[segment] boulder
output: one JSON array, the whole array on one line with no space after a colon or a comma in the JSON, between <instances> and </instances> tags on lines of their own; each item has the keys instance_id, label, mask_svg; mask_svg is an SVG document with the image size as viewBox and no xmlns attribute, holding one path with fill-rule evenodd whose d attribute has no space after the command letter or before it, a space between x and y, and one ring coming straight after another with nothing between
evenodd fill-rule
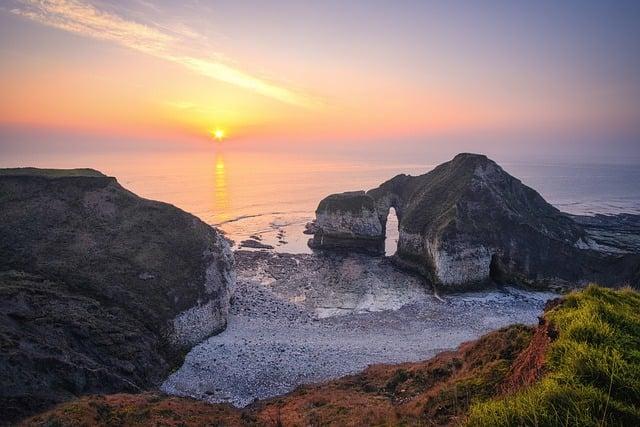
<instances>
[{"instance_id":1,"label":"boulder","mask_svg":"<svg viewBox=\"0 0 640 427\"><path fill-rule=\"evenodd\" d=\"M385 235L386 219L391 207L395 209L399 223L399 237L398 248L394 258L399 265L421 273L442 290L473 287L492 281L537 285L573 285L595 280L605 284L616 284L634 282L640 262L637 253L597 250L592 237L578 221L550 205L535 191L504 171L500 166L483 155L464 153L421 176L399 175L360 196L368 207L372 205L382 229L381 236ZM327 233L317 217L316 224L318 229L313 240L315 247L331 248L327 245L317 244L317 236ZM359 224L358 218L350 217L340 232L348 236L350 224ZM374 214L369 208L360 220L369 222ZM349 241L341 246L348 249ZM358 239L360 232L352 232ZM357 243L352 249L360 249Z\"/></svg>"},{"instance_id":2,"label":"boulder","mask_svg":"<svg viewBox=\"0 0 640 427\"><path fill-rule=\"evenodd\" d=\"M266 249L268 250L270 249L274 249L274 247L270 245L266 244L254 239L247 239L240 242L240 248Z\"/></svg>"},{"instance_id":3,"label":"boulder","mask_svg":"<svg viewBox=\"0 0 640 427\"><path fill-rule=\"evenodd\" d=\"M140 390L158 385L192 346L225 328L235 280L233 255L221 234L195 217L171 205L141 198L123 188L115 179L92 170L43 170L30 168L0 170L0 405L7 420L13 419L81 394Z\"/></svg>"}]
</instances>

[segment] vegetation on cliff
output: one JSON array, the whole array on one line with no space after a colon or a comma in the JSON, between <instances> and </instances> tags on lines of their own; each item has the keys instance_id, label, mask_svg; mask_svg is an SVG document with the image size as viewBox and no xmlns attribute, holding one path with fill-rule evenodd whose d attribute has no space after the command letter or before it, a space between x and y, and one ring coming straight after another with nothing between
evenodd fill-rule
<instances>
[{"instance_id":1,"label":"vegetation on cliff","mask_svg":"<svg viewBox=\"0 0 640 427\"><path fill-rule=\"evenodd\" d=\"M364 191L354 191L352 192L340 193L330 195L321 200L316 210L316 214L323 213L339 213L348 212L354 214L360 214L363 209L374 211L375 207L374 200L366 195Z\"/></svg>"},{"instance_id":2,"label":"vegetation on cliff","mask_svg":"<svg viewBox=\"0 0 640 427\"><path fill-rule=\"evenodd\" d=\"M359 374L321 384L302 386L290 394L258 403L244 410L233 409L226 405L212 405L187 399L161 397L154 395L121 395L87 397L60 406L54 410L26 421L24 425L34 426L49 425L109 425L115 421L122 425L207 425L312 426L327 425L341 426L417 424L432 425L450 424L463 418L468 408L475 400L495 395L516 357L528 345L533 329L518 324L491 333L477 340L463 345L456 351L442 353L428 361L395 365L374 365Z\"/></svg>"},{"instance_id":3,"label":"vegetation on cliff","mask_svg":"<svg viewBox=\"0 0 640 427\"><path fill-rule=\"evenodd\" d=\"M17 168L4 168L0 169L0 176L36 176L48 178L79 177L106 177L106 175L96 170L88 168L62 169L52 169L28 167L21 167Z\"/></svg>"},{"instance_id":4,"label":"vegetation on cliff","mask_svg":"<svg viewBox=\"0 0 640 427\"><path fill-rule=\"evenodd\" d=\"M562 304L548 311L544 318L556 329L557 339L552 342L546 352L545 374L540 381L505 397L476 404L471 408L468 424L482 426L541 425L640 425L640 312L640 294L630 289L616 291L590 285L585 291L569 294Z\"/></svg>"},{"instance_id":5,"label":"vegetation on cliff","mask_svg":"<svg viewBox=\"0 0 640 427\"><path fill-rule=\"evenodd\" d=\"M287 395L257 403L243 410L180 398L159 396L154 394L99 396L87 397L61 405L53 410L25 421L23 425L256 425L279 426L328 425L352 426L359 425L469 425L473 426L514 425L640 425L640 314L636 311L640 304L640 294L630 289L614 290L591 286L550 305L537 328L516 325L493 332L454 351L442 353L427 361L397 365L374 365L359 374L317 385L304 386Z\"/></svg>"}]
</instances>

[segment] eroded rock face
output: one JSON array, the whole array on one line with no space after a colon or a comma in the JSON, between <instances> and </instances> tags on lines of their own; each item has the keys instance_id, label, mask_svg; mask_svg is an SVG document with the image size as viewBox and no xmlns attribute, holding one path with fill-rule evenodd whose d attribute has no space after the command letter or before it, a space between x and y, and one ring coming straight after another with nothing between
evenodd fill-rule
<instances>
[{"instance_id":1,"label":"eroded rock face","mask_svg":"<svg viewBox=\"0 0 640 427\"><path fill-rule=\"evenodd\" d=\"M335 249L344 248L355 249L376 254L384 253L384 227L378 215L374 200L363 191L357 191L331 195L322 200L316 210L316 220L312 226L314 231L314 238L309 241L309 245L313 248L331 248Z\"/></svg>"},{"instance_id":2,"label":"eroded rock face","mask_svg":"<svg viewBox=\"0 0 640 427\"><path fill-rule=\"evenodd\" d=\"M225 328L235 277L233 256L225 239L214 229L193 216L171 205L143 199L121 187L115 179L90 170L56 171L30 170L0 170L0 352L0 406L7 417L23 415L80 394L139 390L157 385L171 369L179 364L189 348Z\"/></svg>"},{"instance_id":3,"label":"eroded rock face","mask_svg":"<svg viewBox=\"0 0 640 427\"><path fill-rule=\"evenodd\" d=\"M421 176L400 175L365 193L374 205L376 214L383 228L390 208L395 207L399 222L399 242L395 259L400 265L418 271L446 290L475 286L491 280L534 285L539 284L579 284L593 279L606 284L635 283L640 262L637 253L629 253L628 244L617 247L607 239L608 250L600 250L587 230L573 218L547 203L538 193L504 171L499 165L482 155L462 154ZM323 226L318 222L316 236L324 232Z\"/></svg>"}]
</instances>

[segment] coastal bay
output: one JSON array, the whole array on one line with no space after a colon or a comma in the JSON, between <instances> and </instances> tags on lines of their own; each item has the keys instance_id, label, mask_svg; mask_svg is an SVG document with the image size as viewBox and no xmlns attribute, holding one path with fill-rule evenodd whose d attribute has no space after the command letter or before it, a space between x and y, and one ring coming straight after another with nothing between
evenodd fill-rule
<instances>
[{"instance_id":1,"label":"coastal bay","mask_svg":"<svg viewBox=\"0 0 640 427\"><path fill-rule=\"evenodd\" d=\"M468 293L436 296L421 277L397 270L388 258L374 258L361 254L296 255L275 253L270 251L236 251L237 286L226 330L192 349L182 366L165 381L161 388L164 392L211 402L225 402L244 407L257 399L263 399L287 393L302 384L315 383L355 373L374 363L398 363L423 360L494 330L514 323L535 324L546 302L558 294L503 287Z\"/></svg>"}]
</instances>

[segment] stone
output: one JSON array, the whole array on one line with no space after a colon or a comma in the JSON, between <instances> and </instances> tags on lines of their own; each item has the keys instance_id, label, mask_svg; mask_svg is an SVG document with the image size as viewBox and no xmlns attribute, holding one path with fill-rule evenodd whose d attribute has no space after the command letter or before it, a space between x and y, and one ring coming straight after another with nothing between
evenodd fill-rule
<instances>
[{"instance_id":1,"label":"stone","mask_svg":"<svg viewBox=\"0 0 640 427\"><path fill-rule=\"evenodd\" d=\"M314 235L318 230L315 221L310 221L312 222L307 222L305 225L305 229L303 230L303 234L312 235Z\"/></svg>"},{"instance_id":2,"label":"stone","mask_svg":"<svg viewBox=\"0 0 640 427\"><path fill-rule=\"evenodd\" d=\"M240 248L244 248L263 249L274 249L273 245L269 245L253 239L247 239L240 242Z\"/></svg>"}]
</instances>

